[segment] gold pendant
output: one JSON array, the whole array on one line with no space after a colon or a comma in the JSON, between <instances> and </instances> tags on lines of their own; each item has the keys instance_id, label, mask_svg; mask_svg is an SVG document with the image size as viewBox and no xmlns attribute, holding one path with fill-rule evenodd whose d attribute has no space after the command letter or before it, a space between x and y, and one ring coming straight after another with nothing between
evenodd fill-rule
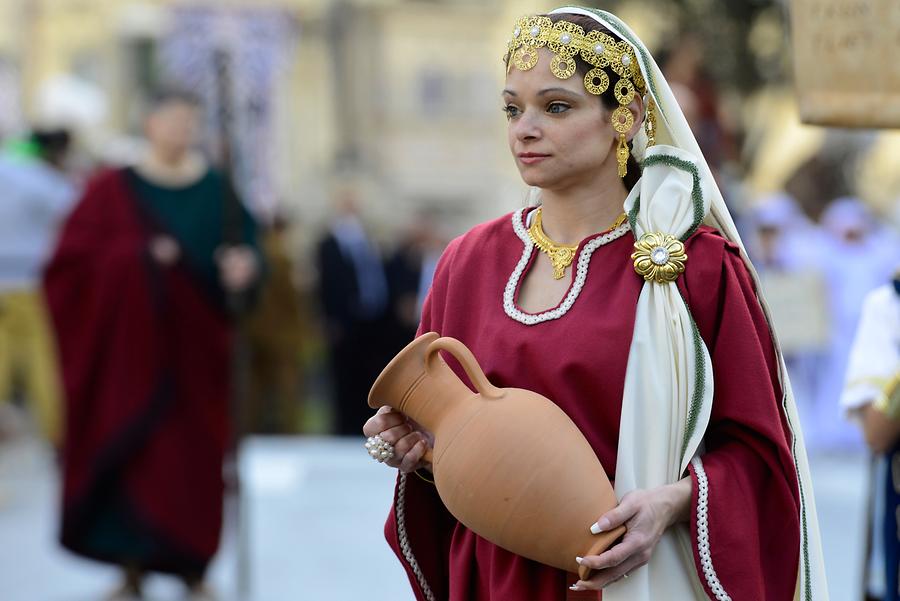
<instances>
[{"instance_id":1,"label":"gold pendant","mask_svg":"<svg viewBox=\"0 0 900 601\"><path fill-rule=\"evenodd\" d=\"M535 246L547 255L554 269L554 279L563 279L565 271L572 263L576 255L579 245L561 245L550 239L544 232L542 226L542 210L540 206L535 212L532 224L528 229L528 233ZM622 213L613 224L609 230L613 230L622 225L626 219L626 215Z\"/></svg>"},{"instance_id":2,"label":"gold pendant","mask_svg":"<svg viewBox=\"0 0 900 601\"><path fill-rule=\"evenodd\" d=\"M566 269L573 261L579 245L561 245L554 242L543 232L542 223L542 211L539 207L535 213L532 225L528 231L530 236L536 247L546 254L550 260L554 270L554 279L563 279Z\"/></svg>"},{"instance_id":3,"label":"gold pendant","mask_svg":"<svg viewBox=\"0 0 900 601\"><path fill-rule=\"evenodd\" d=\"M575 254L574 250L564 247L554 249L552 253L549 253L550 260L554 268L554 279L562 279L564 276L566 268L571 264L574 258Z\"/></svg>"}]
</instances>

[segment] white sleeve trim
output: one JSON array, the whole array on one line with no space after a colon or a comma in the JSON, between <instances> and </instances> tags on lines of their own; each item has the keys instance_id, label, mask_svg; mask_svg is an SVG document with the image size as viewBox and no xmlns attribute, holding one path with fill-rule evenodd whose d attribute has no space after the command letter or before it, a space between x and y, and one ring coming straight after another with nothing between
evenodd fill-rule
<instances>
[{"instance_id":1,"label":"white sleeve trim","mask_svg":"<svg viewBox=\"0 0 900 601\"><path fill-rule=\"evenodd\" d=\"M697 495L697 514L696 518L697 528L697 543L701 566L703 574L710 589L714 594L717 601L731 601L731 597L727 593L720 582L713 565L710 551L708 521L708 495L709 489L707 476L702 461L698 455L691 460L697 479L698 488Z\"/></svg>"},{"instance_id":2,"label":"white sleeve trim","mask_svg":"<svg viewBox=\"0 0 900 601\"><path fill-rule=\"evenodd\" d=\"M421 569L413 553L409 542L405 518L405 492L407 477L409 475L401 473L398 488L397 497L395 505L395 514L397 525L399 546L403 555L413 572L421 589L423 594L428 601L436 601L434 594L429 586Z\"/></svg>"}]
</instances>

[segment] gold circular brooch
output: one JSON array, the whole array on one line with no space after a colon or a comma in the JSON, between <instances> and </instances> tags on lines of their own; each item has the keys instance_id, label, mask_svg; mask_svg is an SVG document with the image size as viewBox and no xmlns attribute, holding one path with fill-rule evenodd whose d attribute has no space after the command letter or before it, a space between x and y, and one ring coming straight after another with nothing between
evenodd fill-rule
<instances>
[{"instance_id":1,"label":"gold circular brooch","mask_svg":"<svg viewBox=\"0 0 900 601\"><path fill-rule=\"evenodd\" d=\"M631 256L634 262L635 271L647 281L653 281L659 283L674 282L685 269L685 263L687 259L684 244L672 235L659 233L646 233L634 245L634 251Z\"/></svg>"}]
</instances>

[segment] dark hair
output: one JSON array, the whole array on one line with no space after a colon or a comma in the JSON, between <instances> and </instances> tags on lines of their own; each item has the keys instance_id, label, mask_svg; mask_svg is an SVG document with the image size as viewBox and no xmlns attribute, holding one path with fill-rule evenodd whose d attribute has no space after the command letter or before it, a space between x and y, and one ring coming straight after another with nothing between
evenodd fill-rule
<instances>
[{"instance_id":1,"label":"dark hair","mask_svg":"<svg viewBox=\"0 0 900 601\"><path fill-rule=\"evenodd\" d=\"M45 160L54 164L60 164L68 151L71 141L71 135L67 129L61 128L57 129L34 129L30 135L30 141L38 150L39 155Z\"/></svg>"},{"instance_id":2,"label":"dark hair","mask_svg":"<svg viewBox=\"0 0 900 601\"><path fill-rule=\"evenodd\" d=\"M621 40L621 38L601 24L588 16L568 13L545 14L553 22L566 21L582 27L587 32L594 30L608 35L616 40ZM641 172L640 167L633 154L633 143L629 141L629 156L627 166L627 174L623 181L627 190L632 188L640 177ZM599 97L604 107L611 111L620 106L615 96L614 86L610 85ZM594 66L584 61L580 54L575 54L576 73L583 78ZM615 81L619 76L606 67L605 70L610 77L610 81Z\"/></svg>"},{"instance_id":3,"label":"dark hair","mask_svg":"<svg viewBox=\"0 0 900 601\"><path fill-rule=\"evenodd\" d=\"M198 108L202 106L202 102L199 96L188 90L176 87L167 87L156 91L151 97L149 103L148 108L150 112L154 112L163 106L172 103L180 103L189 105L193 107Z\"/></svg>"}]
</instances>

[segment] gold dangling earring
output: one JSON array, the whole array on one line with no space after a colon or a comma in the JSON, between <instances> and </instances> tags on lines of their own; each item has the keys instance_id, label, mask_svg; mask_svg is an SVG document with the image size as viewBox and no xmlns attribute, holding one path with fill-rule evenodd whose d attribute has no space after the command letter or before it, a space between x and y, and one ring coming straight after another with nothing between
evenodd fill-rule
<instances>
[{"instance_id":1,"label":"gold dangling earring","mask_svg":"<svg viewBox=\"0 0 900 601\"><path fill-rule=\"evenodd\" d=\"M613 127L619 134L619 139L616 154L618 165L618 176L623 179L627 174L627 164L630 153L626 140L625 134L630 130L634 123L634 117L630 110L625 106L620 106L614 110L611 119Z\"/></svg>"},{"instance_id":2,"label":"gold dangling earring","mask_svg":"<svg viewBox=\"0 0 900 601\"><path fill-rule=\"evenodd\" d=\"M625 140L625 134L619 134L619 143L617 149L618 175L620 178L624 178L627 174L627 164L629 156L629 149Z\"/></svg>"}]
</instances>

